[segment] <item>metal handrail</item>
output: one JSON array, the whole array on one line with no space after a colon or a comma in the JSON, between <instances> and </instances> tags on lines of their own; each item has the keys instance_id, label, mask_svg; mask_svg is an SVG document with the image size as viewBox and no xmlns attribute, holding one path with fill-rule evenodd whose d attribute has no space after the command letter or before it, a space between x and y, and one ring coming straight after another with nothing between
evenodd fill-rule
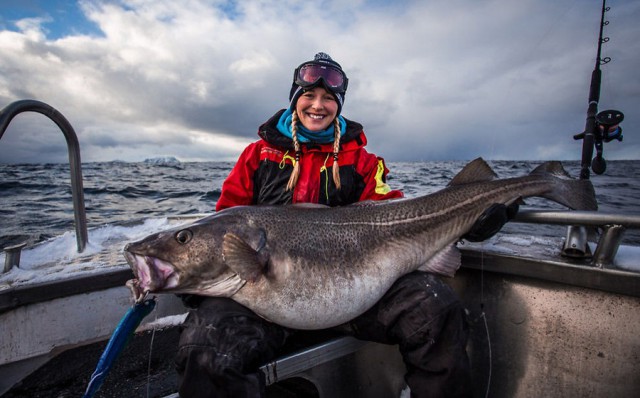
<instances>
[{"instance_id":1,"label":"metal handrail","mask_svg":"<svg viewBox=\"0 0 640 398\"><path fill-rule=\"evenodd\" d=\"M577 224L587 226L621 225L627 228L636 229L640 229L640 215L621 214L593 211L561 211L533 210L522 210L517 213L514 221L526 223L565 225Z\"/></svg>"},{"instance_id":2,"label":"metal handrail","mask_svg":"<svg viewBox=\"0 0 640 398\"><path fill-rule=\"evenodd\" d=\"M74 213L77 244L78 252L82 253L84 250L88 241L88 237L85 206L84 202L83 183L79 142L76 134L73 128L66 118L58 111L54 108L47 104L36 100L20 100L10 104L0 111L0 140L6 129L13 118L20 113L29 111L39 113L45 116L54 122L61 130L65 137L67 143L71 175L71 185Z\"/></svg>"},{"instance_id":3,"label":"metal handrail","mask_svg":"<svg viewBox=\"0 0 640 398\"><path fill-rule=\"evenodd\" d=\"M601 228L602 232L595 251L591 256L586 245L586 229L584 233L582 247L575 249L581 254L572 254L567 245L570 239L574 239L573 230L569 229L563 251L563 255L570 257L592 258L592 265L602 268L608 268L612 266L614 260L626 229L640 229L640 215L619 214L591 211L530 211L524 210L517 213L514 221L525 223L566 225L577 228L594 227Z\"/></svg>"}]
</instances>

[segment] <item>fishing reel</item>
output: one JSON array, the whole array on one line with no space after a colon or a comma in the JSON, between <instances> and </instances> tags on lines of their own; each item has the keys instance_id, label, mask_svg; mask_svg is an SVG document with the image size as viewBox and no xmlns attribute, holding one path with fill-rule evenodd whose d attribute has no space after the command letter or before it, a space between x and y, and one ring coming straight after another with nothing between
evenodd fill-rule
<instances>
[{"instance_id":1,"label":"fishing reel","mask_svg":"<svg viewBox=\"0 0 640 398\"><path fill-rule=\"evenodd\" d=\"M621 142L623 139L621 123L624 119L624 115L622 112L615 110L606 110L599 112L596 116L596 127L594 130L594 144L596 151L596 156L592 159L591 166L592 170L597 174L603 174L606 169L606 162L603 156L603 143L607 143L616 140ZM585 132L573 136L575 140L584 139L585 137Z\"/></svg>"}]
</instances>

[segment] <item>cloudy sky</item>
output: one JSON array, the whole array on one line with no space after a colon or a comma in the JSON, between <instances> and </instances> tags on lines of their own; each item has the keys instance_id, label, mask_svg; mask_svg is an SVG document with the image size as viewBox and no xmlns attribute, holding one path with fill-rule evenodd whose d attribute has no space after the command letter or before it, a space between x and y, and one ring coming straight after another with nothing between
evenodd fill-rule
<instances>
[{"instance_id":1,"label":"cloudy sky","mask_svg":"<svg viewBox=\"0 0 640 398\"><path fill-rule=\"evenodd\" d=\"M337 0L321 1L265 0L246 1L232 0L0 0L0 108L20 99L35 99L48 103L64 114L74 127L80 140L83 161L136 160L170 155L182 160L235 160L244 146L256 138L257 126L286 105L294 68L323 50L340 63L350 79L343 115L364 124L370 150L392 161L468 159L482 156L488 159L580 159L581 143L571 137L584 130L590 77L594 67L601 6L601 0ZM634 111L640 109L640 2L636 0L609 0L605 35L612 39L603 46L603 56L613 58L603 69L600 110L613 108L625 111L624 142L605 144L606 159L640 159L640 121ZM67 162L65 140L54 125L38 113L17 115L0 141L0 162Z\"/></svg>"}]
</instances>

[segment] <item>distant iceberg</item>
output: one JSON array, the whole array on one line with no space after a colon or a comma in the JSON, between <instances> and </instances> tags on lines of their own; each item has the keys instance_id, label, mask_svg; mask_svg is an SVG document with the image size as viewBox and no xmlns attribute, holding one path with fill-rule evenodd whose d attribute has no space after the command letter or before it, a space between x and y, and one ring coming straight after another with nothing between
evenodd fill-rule
<instances>
[{"instance_id":1,"label":"distant iceberg","mask_svg":"<svg viewBox=\"0 0 640 398\"><path fill-rule=\"evenodd\" d=\"M160 157L148 158L143 161L143 163L151 165L165 166L170 167L177 167L181 166L181 162L177 158L173 156L162 156Z\"/></svg>"}]
</instances>

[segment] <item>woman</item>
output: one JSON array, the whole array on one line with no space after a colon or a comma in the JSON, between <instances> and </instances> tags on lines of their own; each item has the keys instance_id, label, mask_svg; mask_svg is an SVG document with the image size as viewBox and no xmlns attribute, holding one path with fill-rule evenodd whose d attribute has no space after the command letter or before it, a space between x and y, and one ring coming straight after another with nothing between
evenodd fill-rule
<instances>
[{"instance_id":1,"label":"woman","mask_svg":"<svg viewBox=\"0 0 640 398\"><path fill-rule=\"evenodd\" d=\"M305 63L296 69L290 96L290 108L278 112L259 128L260 140L248 146L241 155L236 165L223 185L221 196L216 205L216 211L236 205L305 203L319 203L331 206L344 205L367 199L377 200L403 197L400 191L390 189L385 181L388 172L382 160L364 149L367 142L361 124L343 118L340 114L348 82L340 66L326 54L320 52L313 61Z\"/></svg>"},{"instance_id":2,"label":"woman","mask_svg":"<svg viewBox=\"0 0 640 398\"><path fill-rule=\"evenodd\" d=\"M259 128L260 140L248 146L223 184L221 196L216 205L216 211L238 205L319 203L331 206L345 205L364 200L380 200L403 197L400 191L390 189L386 183L387 169L383 160L365 149L367 141L361 125L340 116L348 82L340 65L324 53L318 53L313 60L302 64L295 70L288 109L279 111ZM422 272L414 272L399 279L374 307L345 326L357 338L398 345L407 368L406 380L414 397L447 396L471 396L469 363L466 352L467 328L464 309L449 286L433 275ZM229 298L202 298L197 309L191 311L185 322L176 363L180 379L180 397L264 397L265 387L263 376L258 367L275 358L289 336L296 332L268 322ZM489 214L491 231L495 230L495 214L503 215L503 208Z\"/></svg>"}]
</instances>

